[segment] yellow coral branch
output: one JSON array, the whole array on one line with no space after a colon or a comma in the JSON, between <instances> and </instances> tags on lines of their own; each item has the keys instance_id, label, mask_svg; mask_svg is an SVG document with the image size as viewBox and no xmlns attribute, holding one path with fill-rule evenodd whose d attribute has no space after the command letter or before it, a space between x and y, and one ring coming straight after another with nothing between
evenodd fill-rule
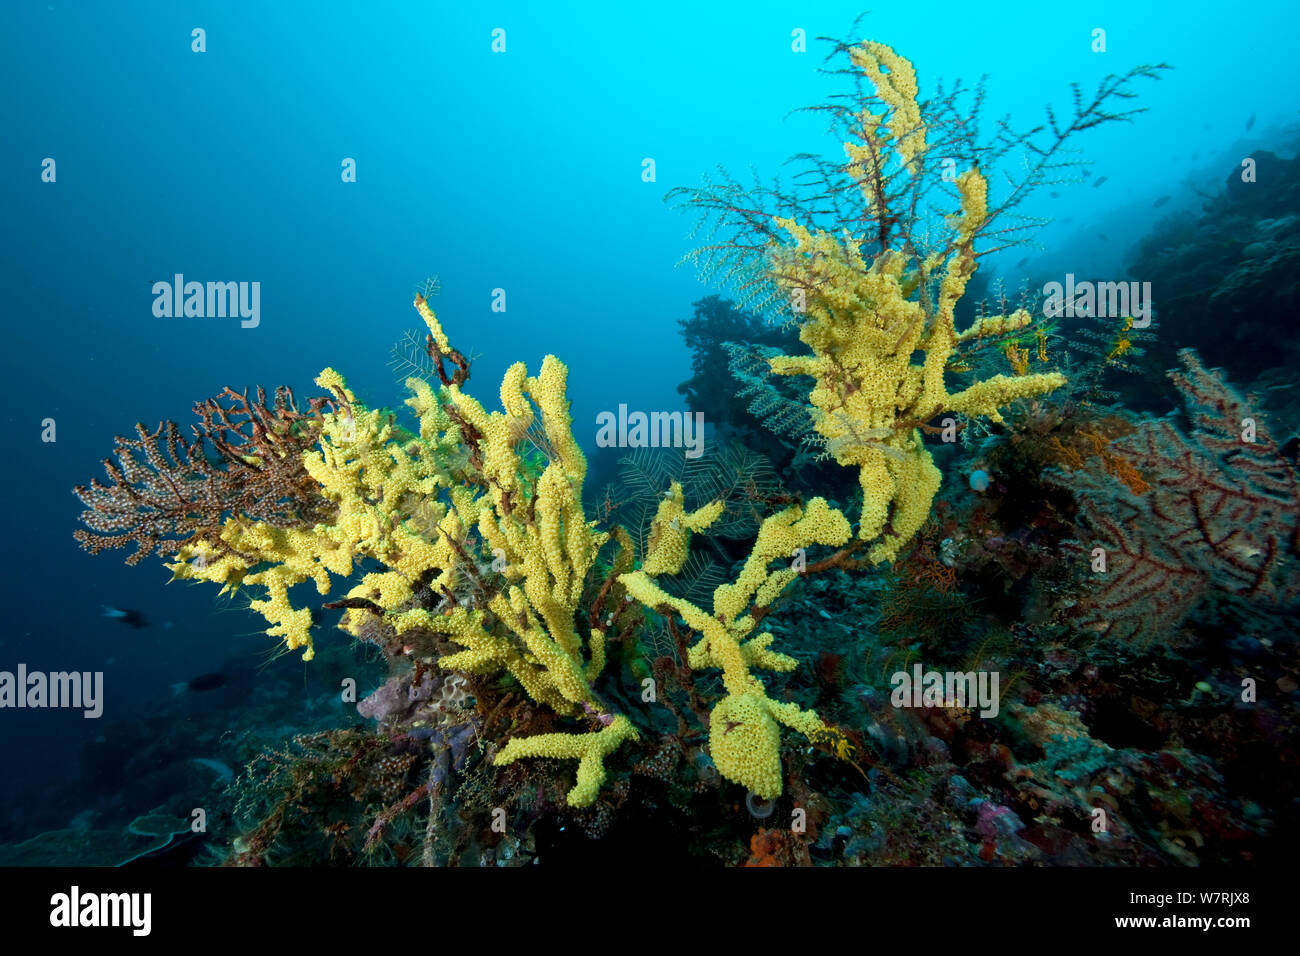
<instances>
[{"instance_id":1,"label":"yellow coral branch","mask_svg":"<svg viewBox=\"0 0 1300 956\"><path fill-rule=\"evenodd\" d=\"M721 774L764 797L775 797L782 791L777 721L806 733L824 726L817 714L771 700L752 668L788 672L797 664L793 658L770 650L773 634L765 632L745 641L757 624L756 616L745 612L752 606L764 609L798 574L790 567L769 570L774 560L795 558L796 553L813 545L840 546L847 542L853 532L845 516L818 497L803 507L793 506L762 521L754 547L735 583L722 585L715 589L711 614L685 599L667 594L645 568L619 576L629 595L650 607L672 609L702 638L688 650L687 663L693 670L720 668L727 695L711 715L710 749Z\"/></svg>"},{"instance_id":2,"label":"yellow coral branch","mask_svg":"<svg viewBox=\"0 0 1300 956\"><path fill-rule=\"evenodd\" d=\"M558 733L544 734L510 740L493 761L499 766L506 765L525 757L579 760L575 785L568 793L566 799L570 806L581 807L591 805L607 777L603 761L628 739L636 740L640 737L627 717L619 715L607 726L597 732L579 735Z\"/></svg>"},{"instance_id":3,"label":"yellow coral branch","mask_svg":"<svg viewBox=\"0 0 1300 956\"><path fill-rule=\"evenodd\" d=\"M769 252L768 271L777 285L803 297L800 337L813 353L808 356L775 356L768 361L773 374L810 376L815 381L808 399L814 410L814 427L829 454L840 464L858 468L864 499L858 537L873 544L869 555L875 562L891 561L924 521L939 485L939 474L915 427L945 412L1002 419L999 409L1015 399L1043 394L1065 382L1059 373L993 377L952 395L944 380L959 343L1021 327L1030 320L1026 312L984 319L959 336L954 329L953 311L976 268L975 239L988 220L988 183L978 169L968 169L956 178L961 210L948 218L952 232L946 246L919 260L907 237L897 238L898 247L881 249L869 263L862 256L863 237L835 236L780 217L773 220L791 238L789 244L774 244ZM910 63L882 44L868 42L851 54L889 108L886 116L863 115L859 136L874 158L883 150L898 155L906 168L918 174L927 149L926 126L917 98L916 75ZM933 304L918 277L935 273L943 266ZM847 143L845 149L860 168L866 161L862 147ZM921 365L913 364L912 355L923 352Z\"/></svg>"}]
</instances>

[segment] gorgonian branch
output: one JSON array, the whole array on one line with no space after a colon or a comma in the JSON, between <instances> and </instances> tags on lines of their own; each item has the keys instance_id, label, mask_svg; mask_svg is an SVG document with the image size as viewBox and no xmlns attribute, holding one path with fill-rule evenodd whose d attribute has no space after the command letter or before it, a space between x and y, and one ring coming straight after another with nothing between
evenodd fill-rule
<instances>
[{"instance_id":1,"label":"gorgonian branch","mask_svg":"<svg viewBox=\"0 0 1300 956\"><path fill-rule=\"evenodd\" d=\"M259 387L254 400L227 387L219 396L194 404L194 411L201 421L193 425L194 440L187 441L174 421L163 422L152 432L137 422L135 438L117 436L113 456L104 460L109 485L93 479L89 487L77 486L73 491L87 508L80 517L86 528L73 532L76 539L90 554L134 544L137 549L125 560L134 565L153 552L168 556L201 539L221 553L237 553L220 538L226 518L237 515L281 527L309 526L329 517L333 509L303 465L303 452L315 445L321 424L321 410L332 403L326 398L312 399L306 412L300 411L289 388L281 387L275 393L274 404L268 407L264 390Z\"/></svg>"}]
</instances>

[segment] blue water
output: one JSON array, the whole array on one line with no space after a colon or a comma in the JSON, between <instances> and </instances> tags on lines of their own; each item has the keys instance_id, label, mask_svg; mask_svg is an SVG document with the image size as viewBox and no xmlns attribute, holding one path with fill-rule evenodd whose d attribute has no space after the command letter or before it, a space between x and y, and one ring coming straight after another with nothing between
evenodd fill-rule
<instances>
[{"instance_id":1,"label":"blue water","mask_svg":"<svg viewBox=\"0 0 1300 956\"><path fill-rule=\"evenodd\" d=\"M844 35L859 10L849 3L584 5L494 4L490 10L444 4L81 3L13 1L0 14L0 207L4 212L2 365L6 467L0 470L5 536L0 668L104 670L108 687L103 721L59 711L0 711L0 799L30 799L32 789L75 776L77 748L109 721L168 694L172 682L274 649L258 618L217 602L212 588L171 585L156 558L130 569L114 554L89 557L71 539L80 506L69 489L100 474L114 435L167 418L187 424L191 404L226 387L289 384L306 397L314 375L331 364L372 404L396 404L404 397L388 366L391 346L419 321L409 302L428 275L442 278L435 306L455 344L476 356L472 381L487 400L507 365L557 352L568 364L577 437L591 450L596 412L618 407L677 410L689 360L675 324L707 290L679 260L691 247L689 219L662 202L669 187L695 185L715 166L774 174L794 152L835 152L819 116L789 113L840 89L819 72L818 34ZM1138 123L1104 128L1076 143L1106 186L1064 185L1054 200L1044 190L1024 212L1056 220L1039 234L1047 260L1109 268L1158 216L1198 201L1190 186L1221 183L1225 165L1297 122L1294 1L1252 3L1247 14L1214 3L895 4L864 19L860 34L888 42L915 62L923 80L989 77L988 119L1005 114L1033 123L1048 101L1066 110L1071 79L1090 91L1104 74L1163 60L1177 69L1143 88ZM151 286L180 272L190 279L260 282L261 324L243 329L237 319L155 318ZM151 625L135 631L100 615L101 604L141 609ZM290 655L270 671L294 681L305 666ZM806 30L809 52L791 52L791 30ZM1106 29L1107 52L1090 52L1091 30ZM39 440L44 418L56 420L57 442ZM506 289L507 312L492 312L492 289ZM191 52L193 28L206 30L206 53ZM41 182L44 158L56 160L57 182ZM356 160L357 182L341 181L344 158ZM492 52L493 28L506 30L506 52ZM654 159L655 182L643 181L644 159ZM1003 267L1027 253L1016 250L988 266ZM1166 194L1174 197L1157 215L1150 202Z\"/></svg>"}]
</instances>

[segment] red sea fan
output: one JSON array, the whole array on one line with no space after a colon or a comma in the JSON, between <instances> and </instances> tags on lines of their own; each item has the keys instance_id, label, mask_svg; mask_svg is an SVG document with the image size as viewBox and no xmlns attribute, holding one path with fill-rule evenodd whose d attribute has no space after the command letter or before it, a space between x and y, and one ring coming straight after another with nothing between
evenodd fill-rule
<instances>
[{"instance_id":1,"label":"red sea fan","mask_svg":"<svg viewBox=\"0 0 1300 956\"><path fill-rule=\"evenodd\" d=\"M1144 644L1178 626L1209 594L1230 594L1270 605L1294 600L1300 592L1296 577L1281 570L1297 553L1300 542L1300 488L1295 461L1288 460L1265 425L1252 397L1244 397L1228 384L1219 370L1207 370L1192 349L1178 353L1185 370L1169 373L1184 399L1189 430L1184 432L1169 418L1144 422L1134 432L1115 441L1113 447L1141 476L1150 489L1139 496L1099 466L1055 476L1058 482L1072 490L1079 505L1079 537L1068 548L1086 566L1093 566L1095 548L1104 548L1105 570L1089 574L1090 591L1078 602L1076 624L1107 636Z\"/></svg>"},{"instance_id":2,"label":"red sea fan","mask_svg":"<svg viewBox=\"0 0 1300 956\"><path fill-rule=\"evenodd\" d=\"M202 540L225 552L233 551L219 538L224 520L233 513L280 526L310 525L328 517L332 509L304 468L301 453L314 445L320 426L320 411L329 400L313 398L306 413L299 411L289 387L277 388L273 406L266 406L264 389L258 388L255 402L227 387L222 394L193 406L201 421L193 425L194 440L187 441L174 421L163 422L152 432L137 422L136 438L116 437L113 457L103 460L110 484L92 480L91 485L73 489L86 508L80 519L87 527L74 532L75 539L90 553L136 545L126 563L135 565L151 553L172 554L185 544Z\"/></svg>"}]
</instances>

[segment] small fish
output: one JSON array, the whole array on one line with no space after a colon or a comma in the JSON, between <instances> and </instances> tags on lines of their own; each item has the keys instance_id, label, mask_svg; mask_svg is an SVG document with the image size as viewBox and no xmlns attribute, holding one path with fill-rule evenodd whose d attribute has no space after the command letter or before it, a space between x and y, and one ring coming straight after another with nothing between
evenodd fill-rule
<instances>
[{"instance_id":1,"label":"small fish","mask_svg":"<svg viewBox=\"0 0 1300 956\"><path fill-rule=\"evenodd\" d=\"M1171 197L1167 195L1159 198L1153 203L1153 208L1158 208L1168 202Z\"/></svg>"},{"instance_id":2,"label":"small fish","mask_svg":"<svg viewBox=\"0 0 1300 956\"><path fill-rule=\"evenodd\" d=\"M1054 191L1049 194L1052 199L1060 198L1061 193Z\"/></svg>"},{"instance_id":3,"label":"small fish","mask_svg":"<svg viewBox=\"0 0 1300 956\"><path fill-rule=\"evenodd\" d=\"M107 606L102 606L103 616L123 623L135 628L143 628L149 624L141 612L131 609L123 609Z\"/></svg>"},{"instance_id":4,"label":"small fish","mask_svg":"<svg viewBox=\"0 0 1300 956\"><path fill-rule=\"evenodd\" d=\"M1253 127L1256 120L1256 116L1252 115L1247 121L1245 125L1245 130L1250 131Z\"/></svg>"},{"instance_id":5,"label":"small fish","mask_svg":"<svg viewBox=\"0 0 1300 956\"><path fill-rule=\"evenodd\" d=\"M1098 233L1097 238L1102 241L1108 241L1108 237L1102 233Z\"/></svg>"},{"instance_id":6,"label":"small fish","mask_svg":"<svg viewBox=\"0 0 1300 956\"><path fill-rule=\"evenodd\" d=\"M1096 180L1093 184L1094 188L1102 186L1106 182L1108 178L1107 176L1102 176Z\"/></svg>"},{"instance_id":7,"label":"small fish","mask_svg":"<svg viewBox=\"0 0 1300 956\"><path fill-rule=\"evenodd\" d=\"M1029 257L1025 257L1020 260L1014 268L1019 269L1025 266L1029 262Z\"/></svg>"},{"instance_id":8,"label":"small fish","mask_svg":"<svg viewBox=\"0 0 1300 956\"><path fill-rule=\"evenodd\" d=\"M1091 176L1091 172L1087 169L1083 169L1081 172L1084 177L1089 177Z\"/></svg>"}]
</instances>

